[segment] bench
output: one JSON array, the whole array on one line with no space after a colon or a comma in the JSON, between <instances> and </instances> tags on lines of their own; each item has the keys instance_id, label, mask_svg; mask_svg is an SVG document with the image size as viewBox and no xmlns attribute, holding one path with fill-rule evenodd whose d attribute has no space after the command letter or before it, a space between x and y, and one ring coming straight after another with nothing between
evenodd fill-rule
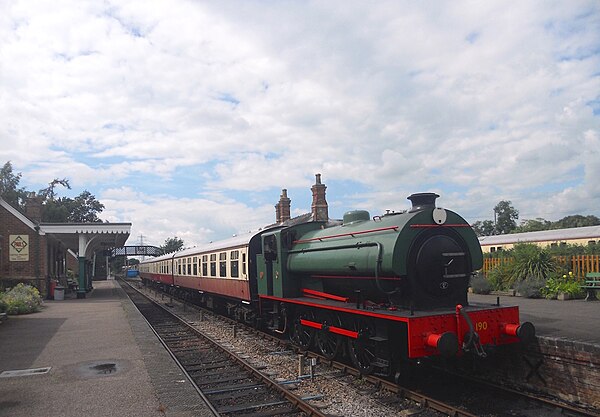
<instances>
[{"instance_id":1,"label":"bench","mask_svg":"<svg viewBox=\"0 0 600 417\"><path fill-rule=\"evenodd\" d=\"M77 291L78 289L78 282L70 278L68 278L66 282L67 282L67 287L69 290L70 291Z\"/></svg>"},{"instance_id":2,"label":"bench","mask_svg":"<svg viewBox=\"0 0 600 417\"><path fill-rule=\"evenodd\" d=\"M585 299L587 301L592 301L597 300L596 290L600 290L600 272L591 272L586 274L585 284L580 287L587 291L587 295Z\"/></svg>"}]
</instances>

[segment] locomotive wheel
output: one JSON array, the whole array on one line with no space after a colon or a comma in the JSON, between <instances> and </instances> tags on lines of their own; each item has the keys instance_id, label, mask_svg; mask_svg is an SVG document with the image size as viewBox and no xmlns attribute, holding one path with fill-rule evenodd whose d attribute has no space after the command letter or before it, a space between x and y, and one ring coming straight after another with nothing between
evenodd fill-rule
<instances>
[{"instance_id":1,"label":"locomotive wheel","mask_svg":"<svg viewBox=\"0 0 600 417\"><path fill-rule=\"evenodd\" d=\"M355 322L355 330L359 332L359 337L356 339L349 339L348 347L349 355L354 365L357 367L361 374L368 375L372 373L375 367L375 363L377 358L375 344L369 339L376 334L375 333L373 325L366 322L361 321L359 322Z\"/></svg>"},{"instance_id":2,"label":"locomotive wheel","mask_svg":"<svg viewBox=\"0 0 600 417\"><path fill-rule=\"evenodd\" d=\"M303 319L313 321L314 321L314 317L311 311L299 311L295 315L291 329L290 339L299 348L304 351L309 349L311 345L314 338L314 329L302 325L299 320Z\"/></svg>"},{"instance_id":3,"label":"locomotive wheel","mask_svg":"<svg viewBox=\"0 0 600 417\"><path fill-rule=\"evenodd\" d=\"M342 340L340 336L326 330L316 331L316 335L315 337L317 346L324 357L330 360L334 359L338 354L342 344ZM340 321L338 316L333 314L326 314L319 318L321 322L324 326L333 326L340 327Z\"/></svg>"}]
</instances>

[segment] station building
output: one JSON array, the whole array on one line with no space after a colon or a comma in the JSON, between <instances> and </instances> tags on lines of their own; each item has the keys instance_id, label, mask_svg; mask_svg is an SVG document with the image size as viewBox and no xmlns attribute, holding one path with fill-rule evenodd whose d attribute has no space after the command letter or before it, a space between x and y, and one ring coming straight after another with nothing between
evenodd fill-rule
<instances>
[{"instance_id":1,"label":"station building","mask_svg":"<svg viewBox=\"0 0 600 417\"><path fill-rule=\"evenodd\" d=\"M600 226L589 226L583 227L549 230L511 234L487 236L483 236L479 238L482 250L485 253L511 249L518 243L531 243L542 247L555 246L559 246L568 244L583 245L600 245Z\"/></svg>"},{"instance_id":2,"label":"station building","mask_svg":"<svg viewBox=\"0 0 600 417\"><path fill-rule=\"evenodd\" d=\"M131 223L41 223L42 205L41 199L34 197L27 200L25 213L22 213L0 197L0 289L14 286L21 282L37 287L43 295L47 295L52 281L57 281L63 285L67 285L67 279L72 276L77 285L77 297L83 299L92 286L98 251L123 246L130 234Z\"/></svg>"}]
</instances>

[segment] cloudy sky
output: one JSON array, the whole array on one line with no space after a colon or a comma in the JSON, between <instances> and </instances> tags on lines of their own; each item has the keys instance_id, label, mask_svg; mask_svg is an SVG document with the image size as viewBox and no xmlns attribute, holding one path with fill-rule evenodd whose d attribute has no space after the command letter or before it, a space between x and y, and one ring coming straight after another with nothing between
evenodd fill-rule
<instances>
[{"instance_id":1,"label":"cloudy sky","mask_svg":"<svg viewBox=\"0 0 600 417\"><path fill-rule=\"evenodd\" d=\"M461 213L469 222L493 218L493 207L499 200L511 200L523 219L542 217L552 221L571 214L600 214L600 2L594 1L241 1L18 0L0 3L0 164L11 160L14 171L23 173L21 185L36 191L55 178L69 178L73 190L59 190L60 195L73 196L89 189L106 207L103 220L133 222L131 243L162 244L167 237L178 236L190 245L257 228L274 221L274 207L282 188L288 188L294 214L309 212L315 173L323 175L331 217L340 218L346 210L361 208L375 214L409 207L408 194L430 190L442 195L437 204Z\"/></svg>"}]
</instances>

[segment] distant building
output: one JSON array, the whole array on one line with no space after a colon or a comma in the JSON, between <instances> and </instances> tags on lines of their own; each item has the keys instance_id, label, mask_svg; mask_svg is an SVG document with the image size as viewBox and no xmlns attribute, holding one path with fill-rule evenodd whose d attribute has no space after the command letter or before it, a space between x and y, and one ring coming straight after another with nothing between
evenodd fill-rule
<instances>
[{"instance_id":1,"label":"distant building","mask_svg":"<svg viewBox=\"0 0 600 417\"><path fill-rule=\"evenodd\" d=\"M543 247L552 246L557 246L569 244L586 245L593 245L600 244L600 226L588 226L584 227L550 230L511 234L488 236L484 236L479 238L483 253L485 253L511 249L516 243L532 243Z\"/></svg>"}]
</instances>

